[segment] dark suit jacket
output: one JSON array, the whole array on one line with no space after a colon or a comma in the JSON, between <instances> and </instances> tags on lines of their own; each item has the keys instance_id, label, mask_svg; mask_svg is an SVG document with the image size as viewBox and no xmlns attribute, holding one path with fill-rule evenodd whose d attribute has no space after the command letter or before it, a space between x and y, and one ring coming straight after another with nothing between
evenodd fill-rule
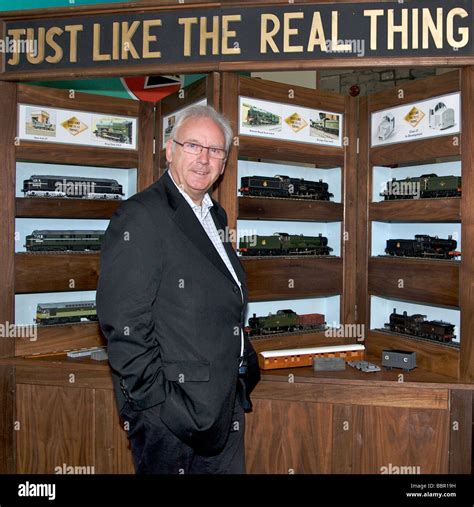
<instances>
[{"instance_id":1,"label":"dark suit jacket","mask_svg":"<svg viewBox=\"0 0 474 507\"><path fill-rule=\"evenodd\" d=\"M236 392L236 386L246 409L252 408L248 396L260 377L256 355L249 341L245 342L249 365L247 377L242 381L238 376L241 334L247 299L244 271L230 243L224 243L227 254L242 285L243 299L239 288L189 205L180 193L166 172L156 183L124 202L111 219L102 245L100 274L97 293L97 310L102 331L108 341L108 352L119 410L127 400L133 409L142 410L162 402L161 418L173 433L189 445L203 452L218 452L224 445L229 431ZM218 230L226 228L227 218L224 209L214 202L211 213Z\"/></svg>"}]
</instances>

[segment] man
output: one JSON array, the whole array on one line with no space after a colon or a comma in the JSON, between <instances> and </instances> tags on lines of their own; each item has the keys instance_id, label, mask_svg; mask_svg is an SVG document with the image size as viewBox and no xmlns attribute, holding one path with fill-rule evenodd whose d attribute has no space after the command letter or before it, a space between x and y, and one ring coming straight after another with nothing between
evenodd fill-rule
<instances>
[{"instance_id":1,"label":"man","mask_svg":"<svg viewBox=\"0 0 474 507\"><path fill-rule=\"evenodd\" d=\"M178 118L166 147L168 170L156 183L124 202L112 218L102 245L100 275L97 294L97 310L102 331L108 341L108 351L120 416L129 424L129 435L137 473L244 473L244 412L251 409L249 394L260 378L254 349L242 333L247 297L244 271L230 243L220 239L227 225L226 212L206 194L223 172L233 133L227 120L209 106L191 106Z\"/></svg>"}]
</instances>

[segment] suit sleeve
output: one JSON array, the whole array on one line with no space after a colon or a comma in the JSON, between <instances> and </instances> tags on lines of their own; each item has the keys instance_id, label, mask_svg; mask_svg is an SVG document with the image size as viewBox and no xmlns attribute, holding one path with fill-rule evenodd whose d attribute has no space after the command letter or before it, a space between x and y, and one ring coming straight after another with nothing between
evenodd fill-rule
<instances>
[{"instance_id":1,"label":"suit sleeve","mask_svg":"<svg viewBox=\"0 0 474 507\"><path fill-rule=\"evenodd\" d=\"M146 207L138 201L128 200L117 211L112 218L102 243L100 271L97 293L97 310L101 329L108 343L108 352L110 365L120 383L120 390L133 408L142 409L164 401L163 380L159 345L156 334L152 310L160 283L162 258L160 254L162 250L158 226L153 221Z\"/></svg>"}]
</instances>

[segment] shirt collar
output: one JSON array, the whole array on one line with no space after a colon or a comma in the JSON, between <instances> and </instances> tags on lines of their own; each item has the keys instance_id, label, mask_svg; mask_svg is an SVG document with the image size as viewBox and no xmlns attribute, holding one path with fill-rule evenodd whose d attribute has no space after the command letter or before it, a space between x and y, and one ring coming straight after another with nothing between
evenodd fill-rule
<instances>
[{"instance_id":1,"label":"shirt collar","mask_svg":"<svg viewBox=\"0 0 474 507\"><path fill-rule=\"evenodd\" d=\"M206 192L203 198L201 206L197 205L191 198L184 190L182 184L178 185L173 179L171 171L168 168L168 174L170 178L178 190L185 199L192 209L196 211L196 210L200 212L202 218L205 218L209 209L213 207L212 201L208 193Z\"/></svg>"}]
</instances>

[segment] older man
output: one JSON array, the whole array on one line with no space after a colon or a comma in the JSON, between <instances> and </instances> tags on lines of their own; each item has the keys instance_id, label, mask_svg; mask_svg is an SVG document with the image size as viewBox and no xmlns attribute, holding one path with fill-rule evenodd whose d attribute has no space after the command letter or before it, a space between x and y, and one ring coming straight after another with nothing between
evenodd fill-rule
<instances>
[{"instance_id":1,"label":"older man","mask_svg":"<svg viewBox=\"0 0 474 507\"><path fill-rule=\"evenodd\" d=\"M103 241L97 299L98 316L103 333L108 341L109 357L119 411L127 426L137 473L244 473L244 410L251 410L249 395L259 378L255 352L242 332L247 296L244 272L230 244L221 240L228 221L225 212L207 193L223 172L233 133L227 120L209 106L194 106L185 110L178 119L166 147L168 170L156 183L124 202L112 218Z\"/></svg>"}]
</instances>

